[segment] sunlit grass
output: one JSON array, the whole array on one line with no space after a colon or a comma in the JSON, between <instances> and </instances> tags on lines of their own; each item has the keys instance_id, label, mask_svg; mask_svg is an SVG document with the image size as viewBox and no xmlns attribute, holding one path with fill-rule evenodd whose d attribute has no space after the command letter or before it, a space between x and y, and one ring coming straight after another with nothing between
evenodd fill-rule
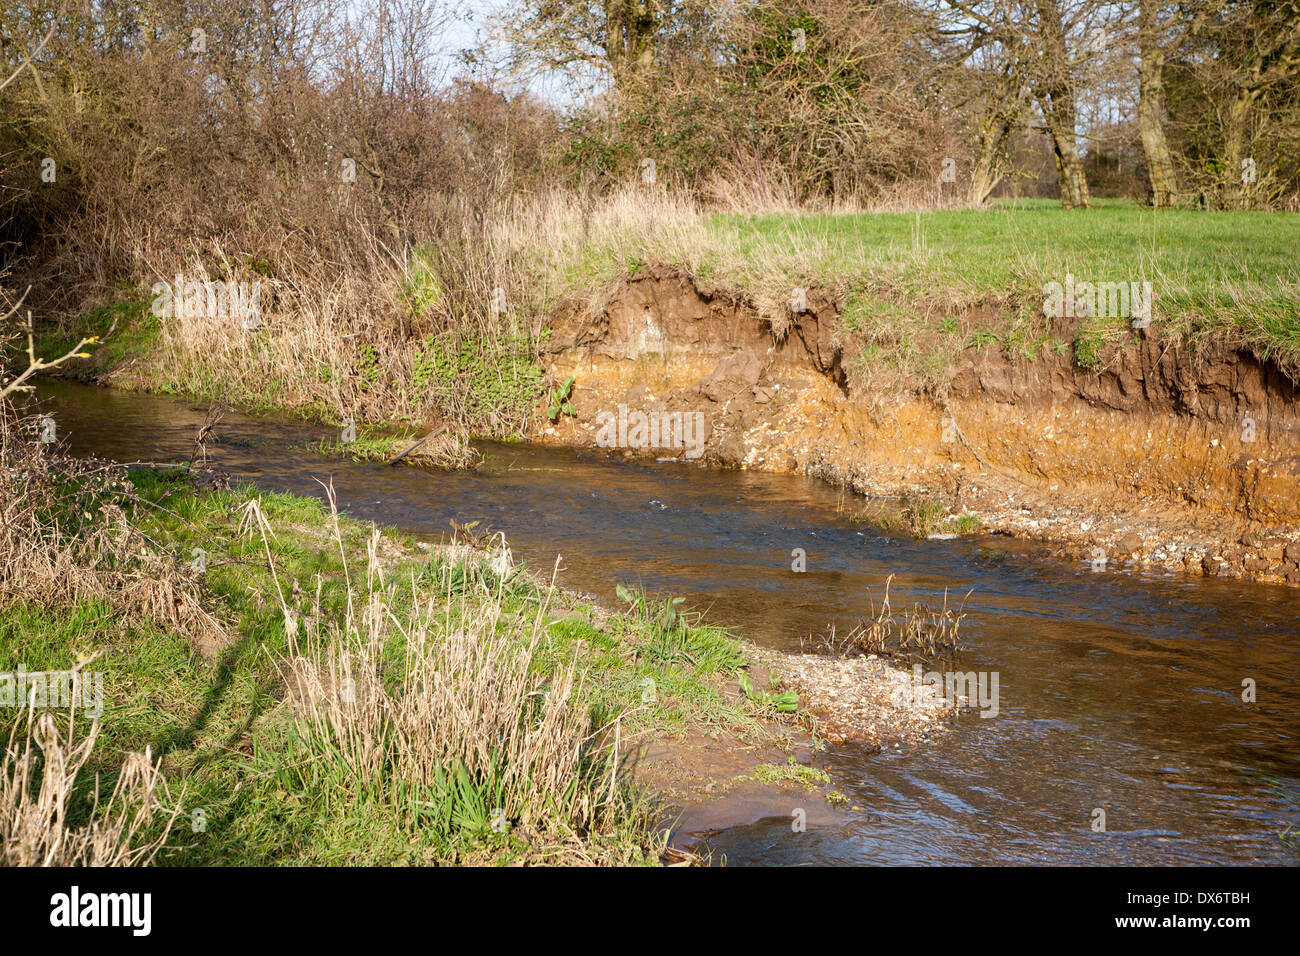
<instances>
[{"instance_id":1,"label":"sunlit grass","mask_svg":"<svg viewBox=\"0 0 1300 956\"><path fill-rule=\"evenodd\" d=\"M181 805L177 822L156 864L411 864L449 862L655 862L660 840L646 796L611 782L612 744L646 733L673 733L695 726L754 729L748 707L725 700L720 688L743 663L738 645L727 633L682 614L670 623L636 613L612 614L528 574L494 566L488 554L465 547L424 552L406 537L333 516L318 499L244 489L199 492L180 471L134 470L130 490L143 502L134 517L147 539L186 566L200 548L206 564L200 578L206 604L232 637L213 658L201 655L187 634L166 626L122 621L110 604L92 600L54 609L14 600L0 606L0 670L67 668L73 654L90 657L104 674L104 708L91 765L109 786L126 752L152 750ZM515 702L526 725L540 696L501 691L566 687L570 703L525 777L501 764L426 759L388 739L397 727L420 741L419 688L429 685L431 669L460 674L454 644L465 635L495 652L479 662L477 701L497 687L498 725L508 727ZM329 733L311 702L325 698L290 693L312 682L337 683L337 654L345 652L377 679L365 727L378 750L363 751L376 772L361 774L348 737ZM252 501L265 519L265 535L239 528ZM580 761L565 757L566 747L588 734ZM499 831L492 824L498 806L515 822ZM78 814L89 813L89 788L74 805ZM300 622L295 635L286 631L286 615ZM83 734L90 718L77 716Z\"/></svg>"}]
</instances>

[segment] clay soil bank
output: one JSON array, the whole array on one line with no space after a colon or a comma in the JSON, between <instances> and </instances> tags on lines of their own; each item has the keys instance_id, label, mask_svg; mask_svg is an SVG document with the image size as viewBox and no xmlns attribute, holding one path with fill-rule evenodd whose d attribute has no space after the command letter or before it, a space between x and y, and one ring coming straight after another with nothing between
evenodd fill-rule
<instances>
[{"instance_id":1,"label":"clay soil bank","mask_svg":"<svg viewBox=\"0 0 1300 956\"><path fill-rule=\"evenodd\" d=\"M920 533L979 530L1034 540L1099 570L1138 565L1183 572L1300 585L1300 411L1295 380L1275 366L1235 347L1163 341L1157 322L1106 348L1094 368L1081 368L1069 353L1014 358L998 347L955 346L939 389L881 388L862 362L864 341L842 332L837 302L814 289L807 292L807 311L766 318L740 296L701 287L688 276L660 270L618 283L597 307L562 311L554 317L547 371L557 381L574 376L573 410L543 432L543 442L594 447L609 414L697 412L703 425L701 461L729 467L808 474L877 500L875 512L859 501L865 515L880 518L879 498L934 515ZM685 448L618 447L613 452L636 457L684 457ZM976 328L997 317L972 313L960 315L961 329Z\"/></svg>"}]
</instances>

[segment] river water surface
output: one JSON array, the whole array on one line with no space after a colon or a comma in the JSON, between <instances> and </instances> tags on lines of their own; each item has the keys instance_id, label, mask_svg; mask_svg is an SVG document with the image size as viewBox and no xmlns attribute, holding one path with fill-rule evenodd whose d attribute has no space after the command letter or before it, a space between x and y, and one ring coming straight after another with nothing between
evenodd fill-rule
<instances>
[{"instance_id":1,"label":"river water surface","mask_svg":"<svg viewBox=\"0 0 1300 956\"><path fill-rule=\"evenodd\" d=\"M267 488L322 496L317 479L332 480L341 506L353 515L433 540L446 534L450 517L504 531L517 557L547 569L562 555L561 582L611 600L617 582L675 594L760 644L789 650L830 623L856 620L892 573L894 606L967 594L962 670L999 673L999 714L990 720L967 714L938 742L918 749L872 754L845 744L827 755L835 784L859 810L795 835L786 815L712 834L707 843L729 863L1295 864L1300 858L1300 682L1300 591L1277 586L1092 570L1043 559L1003 538L916 541L893 538L847 520L841 493L813 479L716 470L674 463L638 464L573 450L485 442L483 466L477 472L453 473L324 459L307 444L337 433L307 425L259 420L231 413L221 424L213 464ZM41 402L74 452L125 461L188 459L203 412L174 399L56 384L41 387ZM790 572L793 548L807 551L807 574ZM1255 681L1257 703L1242 702L1242 681ZM1096 808L1105 810L1105 833L1092 830Z\"/></svg>"}]
</instances>

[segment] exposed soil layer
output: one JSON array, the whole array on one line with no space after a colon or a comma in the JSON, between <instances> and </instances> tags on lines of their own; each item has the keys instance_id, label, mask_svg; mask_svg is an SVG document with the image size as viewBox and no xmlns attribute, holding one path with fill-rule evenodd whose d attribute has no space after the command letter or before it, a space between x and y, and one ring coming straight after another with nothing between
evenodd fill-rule
<instances>
[{"instance_id":1,"label":"exposed soil layer","mask_svg":"<svg viewBox=\"0 0 1300 956\"><path fill-rule=\"evenodd\" d=\"M547 366L557 380L573 374L575 414L546 429L543 440L563 444L612 446L627 456L692 457L725 466L814 475L868 496L940 500L951 514L973 514L981 530L1035 539L1098 570L1135 564L1208 575L1300 584L1300 411L1296 381L1272 364L1235 348L1162 341L1157 322L1102 351L1098 368L1082 369L1069 354L1017 359L996 348L957 350L942 398L904 390L882 395L849 372L862 344L842 334L837 302L817 289L807 291L807 311L764 317L743 296L698 286L691 278L672 272L652 272L618 283L595 310L564 310L555 316ZM698 445L667 431L666 413L699 413ZM638 412L665 422L665 428L638 429ZM964 329L988 323L988 315L961 315ZM1074 329L1055 329L1068 342Z\"/></svg>"}]
</instances>

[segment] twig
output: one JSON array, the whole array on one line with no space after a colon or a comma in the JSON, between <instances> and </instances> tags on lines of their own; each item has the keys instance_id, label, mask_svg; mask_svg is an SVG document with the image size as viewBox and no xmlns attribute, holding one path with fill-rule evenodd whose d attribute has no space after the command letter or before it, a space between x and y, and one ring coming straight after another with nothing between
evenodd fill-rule
<instances>
[{"instance_id":1,"label":"twig","mask_svg":"<svg viewBox=\"0 0 1300 956\"><path fill-rule=\"evenodd\" d=\"M98 344L99 336L84 337L76 345L61 357L49 362L35 356L34 335L31 311L27 310L28 367L8 383L0 387L0 401L18 391L30 391L33 387L23 384L37 372L56 367L74 358L89 358L89 353L81 351L85 346ZM0 320L6 320L20 309L31 289L29 285L19 300Z\"/></svg>"},{"instance_id":2,"label":"twig","mask_svg":"<svg viewBox=\"0 0 1300 956\"><path fill-rule=\"evenodd\" d=\"M447 429L444 424L427 435L413 443L393 458L385 463L390 466L394 465L400 461L416 449L423 445L431 439L441 434Z\"/></svg>"}]
</instances>

